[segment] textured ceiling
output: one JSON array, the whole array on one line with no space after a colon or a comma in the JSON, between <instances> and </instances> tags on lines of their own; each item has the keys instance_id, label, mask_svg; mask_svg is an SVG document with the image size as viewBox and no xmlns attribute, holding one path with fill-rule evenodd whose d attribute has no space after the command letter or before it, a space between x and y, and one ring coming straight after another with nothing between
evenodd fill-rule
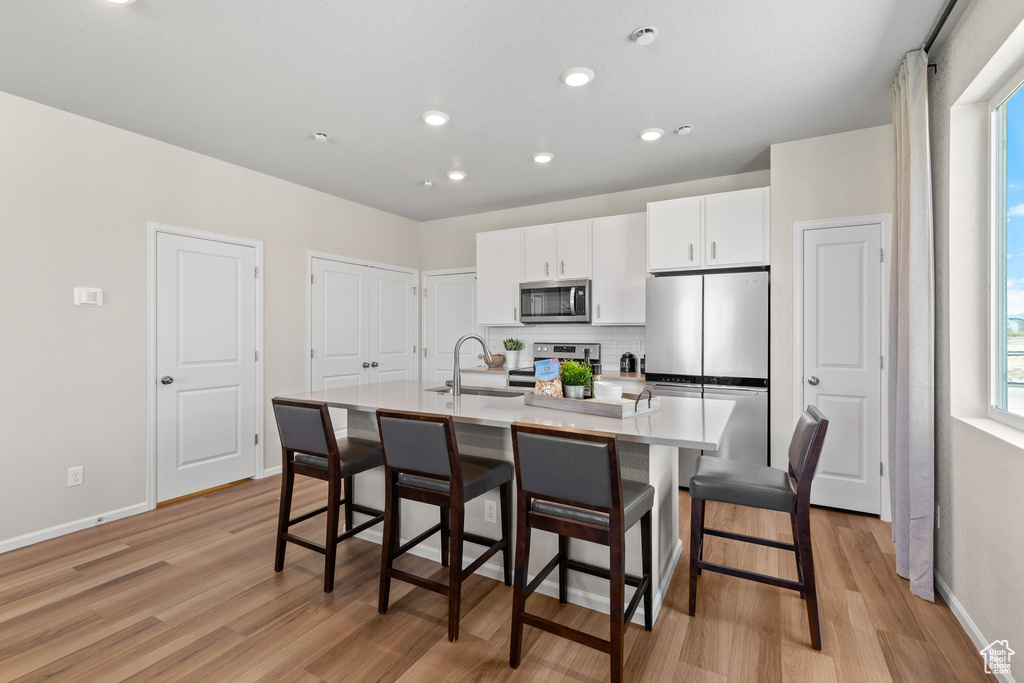
<instances>
[{"instance_id":1,"label":"textured ceiling","mask_svg":"<svg viewBox=\"0 0 1024 683\"><path fill-rule=\"evenodd\" d=\"M0 5L0 90L419 221L767 168L769 144L887 123L889 86L903 54L923 44L944 0L634 0L376 0L143 0L120 6L104 0L1 0ZM573 65L593 68L597 78L583 89L563 86L558 75ZM640 47L628 39L631 30L646 24L659 27L654 44ZM452 122L438 129L425 125L418 117L431 108L449 113ZM670 132L657 143L641 143L636 133L651 126ZM532 154L544 150L556 156L546 167L533 163ZM670 134L681 123L695 126L692 136ZM332 136L328 144L313 141L311 132L323 130ZM445 175L457 167L468 176L457 184Z\"/></svg>"}]
</instances>

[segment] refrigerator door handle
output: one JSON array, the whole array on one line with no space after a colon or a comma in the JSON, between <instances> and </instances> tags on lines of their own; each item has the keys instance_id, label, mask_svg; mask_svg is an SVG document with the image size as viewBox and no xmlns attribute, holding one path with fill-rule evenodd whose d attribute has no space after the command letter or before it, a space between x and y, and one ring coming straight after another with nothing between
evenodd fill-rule
<instances>
[{"instance_id":1,"label":"refrigerator door handle","mask_svg":"<svg viewBox=\"0 0 1024 683\"><path fill-rule=\"evenodd\" d=\"M734 387L711 385L704 385L704 393L709 394L733 394L731 395L748 394L755 395L768 393L768 389L764 388Z\"/></svg>"}]
</instances>

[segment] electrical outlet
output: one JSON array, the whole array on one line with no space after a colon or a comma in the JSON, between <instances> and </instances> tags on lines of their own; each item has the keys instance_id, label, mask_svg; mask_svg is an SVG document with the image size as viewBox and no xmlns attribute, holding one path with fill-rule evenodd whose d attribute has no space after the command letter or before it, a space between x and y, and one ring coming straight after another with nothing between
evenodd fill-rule
<instances>
[{"instance_id":1,"label":"electrical outlet","mask_svg":"<svg viewBox=\"0 0 1024 683\"><path fill-rule=\"evenodd\" d=\"M497 519L497 502L490 499L485 499L485 513L484 518L486 522L496 523Z\"/></svg>"},{"instance_id":2,"label":"electrical outlet","mask_svg":"<svg viewBox=\"0 0 1024 683\"><path fill-rule=\"evenodd\" d=\"M941 527L940 507L938 503L935 506L935 523L936 529L940 529Z\"/></svg>"},{"instance_id":3,"label":"electrical outlet","mask_svg":"<svg viewBox=\"0 0 1024 683\"><path fill-rule=\"evenodd\" d=\"M84 478L84 467L82 466L69 468L68 473L68 479L67 486L69 487L82 485Z\"/></svg>"}]
</instances>

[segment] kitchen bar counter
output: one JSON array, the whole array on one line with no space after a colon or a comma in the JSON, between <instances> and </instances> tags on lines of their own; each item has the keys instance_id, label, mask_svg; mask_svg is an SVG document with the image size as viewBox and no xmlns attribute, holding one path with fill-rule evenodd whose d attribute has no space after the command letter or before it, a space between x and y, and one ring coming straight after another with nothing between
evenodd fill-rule
<instances>
[{"instance_id":1,"label":"kitchen bar counter","mask_svg":"<svg viewBox=\"0 0 1024 683\"><path fill-rule=\"evenodd\" d=\"M656 489L653 516L653 562L654 610L656 619L682 549L678 524L678 448L716 450L733 409L733 401L690 398L662 397L662 410L632 418L615 419L523 405L523 397L493 397L465 394L458 397L427 390L437 385L420 381L395 381L296 394L286 398L320 401L348 412L348 435L379 441L374 412L378 407L453 416L459 452L512 461L510 424L518 422L604 432L616 435L623 478L648 483ZM594 577L569 572L569 601L602 611L608 612L608 583ZM437 522L437 508L403 500L401 537L404 543ZM361 504L380 509L384 506L382 467L355 477L354 499ZM497 500L497 490L466 503L466 531L489 537L497 537L499 525L484 520L485 500ZM535 532L529 573L533 576L557 551L557 536ZM571 557L602 566L608 566L608 548L581 541L571 541ZM639 524L627 533L626 572L636 575L641 572ZM439 561L438 536L433 537L411 551ZM478 573L501 580L500 554L484 565ZM379 544L382 531L378 526L359 535ZM558 596L554 577L537 589L546 594ZM480 551L468 543L466 564ZM643 607L639 607L633 620L643 623Z\"/></svg>"}]
</instances>

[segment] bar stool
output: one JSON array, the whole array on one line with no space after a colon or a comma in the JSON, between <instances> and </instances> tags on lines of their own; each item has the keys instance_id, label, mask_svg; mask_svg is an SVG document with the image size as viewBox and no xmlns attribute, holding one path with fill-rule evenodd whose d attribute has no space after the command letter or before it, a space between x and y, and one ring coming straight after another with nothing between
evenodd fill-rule
<instances>
[{"instance_id":1,"label":"bar stool","mask_svg":"<svg viewBox=\"0 0 1024 683\"><path fill-rule=\"evenodd\" d=\"M788 474L778 469L710 456L700 456L690 479L691 519L689 614L695 615L698 574L705 570L799 591L806 600L812 646L817 650L823 649L812 553L810 527L810 501L811 487L829 422L814 406L808 406L797 423L788 452L789 460ZM799 581L793 581L703 561L704 535L714 536L791 551L795 552ZM794 540L791 544L704 527L706 500L790 513Z\"/></svg>"},{"instance_id":2,"label":"bar stool","mask_svg":"<svg viewBox=\"0 0 1024 683\"><path fill-rule=\"evenodd\" d=\"M459 454L455 437L453 417L419 413L378 409L377 416L385 465L385 516L378 612L384 615L388 610L391 578L395 578L447 596L449 600L448 639L452 642L458 639L462 582L498 551L502 551L505 586L511 585L511 559L510 536L511 527L510 488L513 472L511 463L494 459ZM447 584L423 578L393 567L394 560L438 531L441 535L441 564L449 568ZM496 540L464 532L465 502L497 487L500 492L501 537ZM401 498L439 506L440 522L399 547ZM462 569L464 540L484 546L488 549L467 567Z\"/></svg>"},{"instance_id":3,"label":"bar stool","mask_svg":"<svg viewBox=\"0 0 1024 683\"><path fill-rule=\"evenodd\" d=\"M337 547L338 543L382 521L385 514L381 511L357 504L353 500L353 476L383 464L380 446L374 442L357 439L336 439L327 403L273 398L272 402L282 445L282 484L274 570L279 573L283 569L287 541L325 555L324 592L333 592ZM328 482L328 500L325 506L291 519L291 504L296 473ZM327 512L326 543L321 545L288 533L290 526ZM372 519L353 528L352 512L370 515ZM344 506L345 533L338 535L340 506ZM345 497L340 498L343 481Z\"/></svg>"},{"instance_id":4,"label":"bar stool","mask_svg":"<svg viewBox=\"0 0 1024 683\"><path fill-rule=\"evenodd\" d=\"M615 439L612 435L515 423L511 426L517 482L517 536L510 664L514 668L519 665L524 623L610 654L612 682L622 680L624 632L642 597L645 608L645 630L652 630L652 513L655 488L645 483L622 480ZM610 640L605 640L526 612L525 601L555 567L559 567L559 601L567 603L567 575L570 570L610 579ZM533 528L558 534L559 552L527 585L531 536ZM610 570L569 559L569 537L607 545L610 553ZM638 521L641 525L642 577L625 575L625 532ZM635 586L636 590L629 604L625 605L625 585Z\"/></svg>"}]
</instances>

